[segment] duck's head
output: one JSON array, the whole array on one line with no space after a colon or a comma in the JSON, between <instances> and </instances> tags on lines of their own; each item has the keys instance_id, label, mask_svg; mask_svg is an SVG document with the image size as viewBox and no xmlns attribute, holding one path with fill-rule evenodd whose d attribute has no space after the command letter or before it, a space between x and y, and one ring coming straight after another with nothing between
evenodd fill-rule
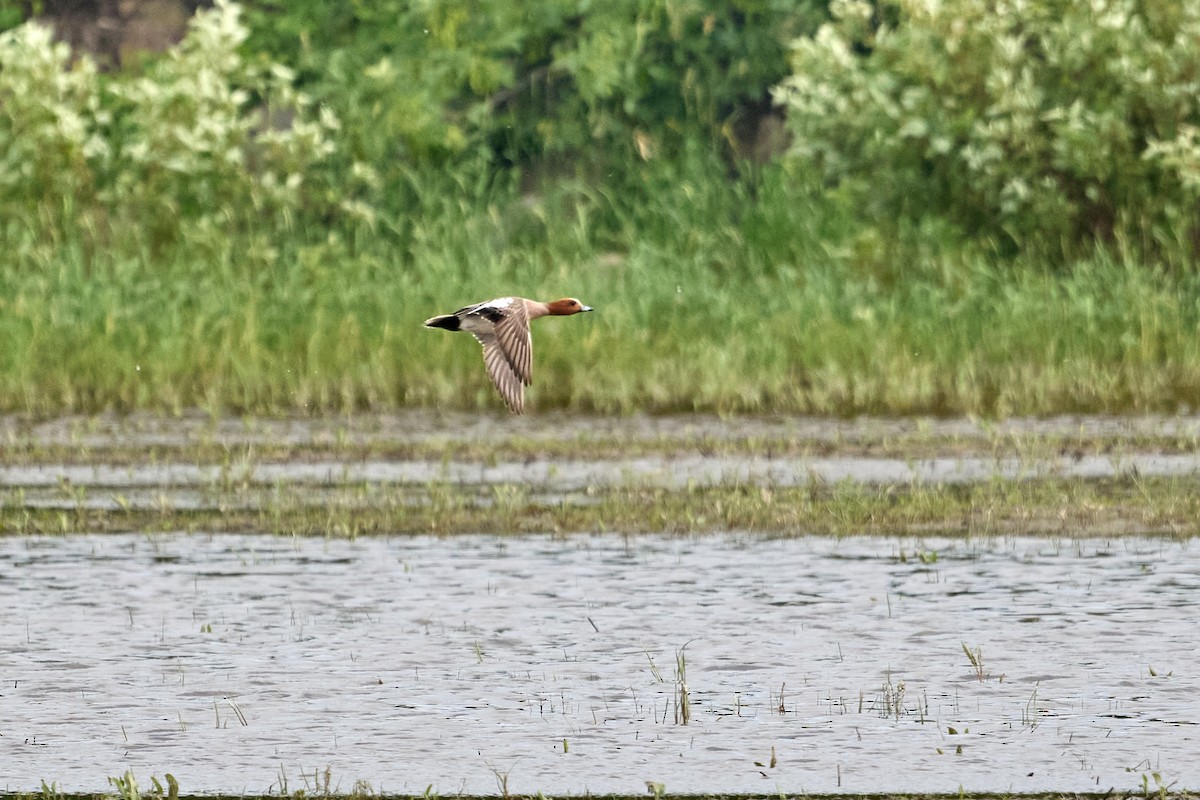
<instances>
[{"instance_id":1,"label":"duck's head","mask_svg":"<svg viewBox=\"0 0 1200 800\"><path fill-rule=\"evenodd\" d=\"M572 298L564 298L547 303L547 307L551 315L570 315L583 312L588 312L594 310L590 307L582 304L578 299Z\"/></svg>"}]
</instances>

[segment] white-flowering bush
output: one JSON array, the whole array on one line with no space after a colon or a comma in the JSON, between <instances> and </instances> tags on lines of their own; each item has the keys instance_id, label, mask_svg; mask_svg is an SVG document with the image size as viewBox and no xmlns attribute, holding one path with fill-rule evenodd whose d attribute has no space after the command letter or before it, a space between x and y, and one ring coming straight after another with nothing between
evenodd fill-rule
<instances>
[{"instance_id":1,"label":"white-flowering bush","mask_svg":"<svg viewBox=\"0 0 1200 800\"><path fill-rule=\"evenodd\" d=\"M878 219L915 219L930 215L951 219L969 233L1040 250L1075 250L1115 236L1135 238L1140 245L1190 244L1200 231L1196 205L1200 190L1200 0L879 0L834 0L831 21L814 37L796 41L793 53L793 74L775 92L786 108L795 143L789 156L812 164L829 181L849 186Z\"/></svg>"},{"instance_id":2,"label":"white-flowering bush","mask_svg":"<svg viewBox=\"0 0 1200 800\"><path fill-rule=\"evenodd\" d=\"M82 58L71 67L69 46L53 41L50 29L31 23L0 34L0 201L4 206L25 201L58 201L92 189L92 168L109 156L108 142L97 131L105 118L100 109L96 70L90 61Z\"/></svg>"},{"instance_id":3,"label":"white-flowering bush","mask_svg":"<svg viewBox=\"0 0 1200 800\"><path fill-rule=\"evenodd\" d=\"M238 51L247 34L235 5L219 2L213 9L197 13L185 40L154 65L147 76L114 85L113 92L120 98L118 170L111 184L113 201L118 204L130 200L154 218L159 211L198 215L258 212L295 208L302 204L307 174L335 149L329 136L337 121L327 114L314 116L306 99L291 88L292 77L286 67L248 63Z\"/></svg>"},{"instance_id":4,"label":"white-flowering bush","mask_svg":"<svg viewBox=\"0 0 1200 800\"><path fill-rule=\"evenodd\" d=\"M182 223L202 222L204 231L235 225L257 226L288 221L304 209L336 208L336 194L328 184L313 186L335 148L332 136L338 123L331 113L316 109L292 87L291 72L278 65L246 60L238 50L247 35L236 5L220 1L213 8L196 13L185 39L139 75L115 74L102 81L86 55L69 64L67 45L54 43L48 30L33 21L0 37L0 184L9 213L45 220L45 209L69 207L119 225L134 223L158 241L175 237Z\"/></svg>"}]
</instances>

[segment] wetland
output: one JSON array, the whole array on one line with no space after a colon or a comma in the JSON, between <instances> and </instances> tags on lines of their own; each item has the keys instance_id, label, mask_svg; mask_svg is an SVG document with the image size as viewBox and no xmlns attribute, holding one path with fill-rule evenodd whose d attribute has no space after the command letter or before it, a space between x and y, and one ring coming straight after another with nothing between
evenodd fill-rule
<instances>
[{"instance_id":1,"label":"wetland","mask_svg":"<svg viewBox=\"0 0 1200 800\"><path fill-rule=\"evenodd\" d=\"M4 457L0 472L0 530L12 533L184 531L354 536L383 533L702 533L735 530L790 535L809 533L1075 534L1081 532L1193 535L1200 519L1196 447L1200 417L1071 417L991 423L969 420L830 420L790 417L727 418L698 416L607 418L552 415L522 421L483 415L410 413L336 419L218 420L201 415L167 418L145 415L40 421L11 417L0 421Z\"/></svg>"},{"instance_id":2,"label":"wetland","mask_svg":"<svg viewBox=\"0 0 1200 800\"><path fill-rule=\"evenodd\" d=\"M377 417L266 420L144 416L0 420L0 596L5 604L0 641L0 743L6 791L105 792L110 776L172 776L187 794L778 794L1175 792L1198 786L1195 598L1200 571L1195 443L1200 418L1068 418L1012 421L677 417L523 419L415 412Z\"/></svg>"}]
</instances>

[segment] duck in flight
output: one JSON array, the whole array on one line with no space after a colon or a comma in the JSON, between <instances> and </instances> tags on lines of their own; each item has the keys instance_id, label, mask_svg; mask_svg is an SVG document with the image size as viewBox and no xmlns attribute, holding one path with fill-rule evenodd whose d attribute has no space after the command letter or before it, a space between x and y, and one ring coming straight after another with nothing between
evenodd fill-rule
<instances>
[{"instance_id":1,"label":"duck in flight","mask_svg":"<svg viewBox=\"0 0 1200 800\"><path fill-rule=\"evenodd\" d=\"M482 345L485 364L489 377L511 412L522 415L524 386L530 385L532 378L532 341L529 324L531 320L550 315L570 315L594 310L574 298L565 298L549 302L541 302L519 297L503 297L464 307L450 314L438 315L425 321L425 327L470 332Z\"/></svg>"}]
</instances>

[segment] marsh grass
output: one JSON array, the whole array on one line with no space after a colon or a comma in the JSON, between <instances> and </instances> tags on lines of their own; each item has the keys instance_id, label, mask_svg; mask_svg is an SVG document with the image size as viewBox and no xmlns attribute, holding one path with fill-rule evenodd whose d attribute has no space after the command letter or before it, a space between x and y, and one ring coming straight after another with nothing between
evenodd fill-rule
<instances>
[{"instance_id":1,"label":"marsh grass","mask_svg":"<svg viewBox=\"0 0 1200 800\"><path fill-rule=\"evenodd\" d=\"M368 535L490 533L498 534L665 533L755 532L783 536L824 535L940 535L963 536L1028 535L1070 536L1131 533L1184 538L1200 535L1200 494L1194 478L1122 478L1110 480L1056 479L952 485L867 486L844 483L823 487L778 487L767 492L755 486L723 485L676 490L629 487L594 489L581 499L530 496L507 507L499 517L489 492L482 496L474 487L435 483L423 487L382 486L366 500L333 496L309 503L304 488L267 494L259 506L215 503L194 510L163 501L158 507L52 509L20 504L11 497L0 496L0 533L12 535L123 532L249 532L346 538ZM514 485L509 491L520 497L525 489Z\"/></svg>"},{"instance_id":2,"label":"marsh grass","mask_svg":"<svg viewBox=\"0 0 1200 800\"><path fill-rule=\"evenodd\" d=\"M134 228L117 236L69 227L52 238L14 230L0 265L0 409L42 414L138 409L324 413L417 406L469 409L499 409L471 339L422 329L422 319L499 293L583 297L599 313L538 323L536 380L530 392L531 410L793 412L828 415L937 413L1038 414L1084 411L1174 410L1200 396L1200 276L1137 262L1117 251L1064 267L1003 259L930 230L889 238L859 225L845 208L776 165L731 182L719 161L694 153L676 164L649 163L608 185L565 179L527 194L513 183L412 172L401 190L415 205L371 226L338 220L322 227L181 231L175 244L155 245Z\"/></svg>"},{"instance_id":3,"label":"marsh grass","mask_svg":"<svg viewBox=\"0 0 1200 800\"><path fill-rule=\"evenodd\" d=\"M1195 417L1181 418L1014 420L1001 426L988 421L860 418L846 421L774 415L731 418L693 414L625 419L558 413L520 420L499 416L409 410L401 413L324 417L243 418L237 421L193 413L180 417L154 414L110 415L45 421L23 415L0 417L0 432L5 466L103 465L107 468L185 463L219 473L217 489L226 496L248 488L261 466L287 464L424 461L435 464L561 461L688 457L713 458L890 458L908 460L957 457L994 458L1000 472L1003 460L1036 468L1040 462L1065 463L1093 455L1119 465L1126 454L1192 455L1198 448ZM60 494L70 498L71 486L61 483ZM127 505L130 498L118 490L116 500ZM78 496L79 504L87 501L86 491Z\"/></svg>"},{"instance_id":4,"label":"marsh grass","mask_svg":"<svg viewBox=\"0 0 1200 800\"><path fill-rule=\"evenodd\" d=\"M1038 720L1039 712L1037 704L1037 694L1039 684L1036 682L1028 700L1022 709L1021 718L1022 727L1026 727L1031 730L1039 724Z\"/></svg>"},{"instance_id":5,"label":"marsh grass","mask_svg":"<svg viewBox=\"0 0 1200 800\"><path fill-rule=\"evenodd\" d=\"M129 769L123 775L108 777L108 784L115 789L117 800L179 800L179 783L171 773L164 774L165 785L155 776L150 776L151 788L144 791L140 788L134 773ZM43 780L41 800L63 800L72 796L57 790L54 784L47 785Z\"/></svg>"},{"instance_id":6,"label":"marsh grass","mask_svg":"<svg viewBox=\"0 0 1200 800\"><path fill-rule=\"evenodd\" d=\"M503 771L489 762L486 764L487 768L494 776L500 796L504 800L509 800L512 796L509 789L509 779L513 766Z\"/></svg>"},{"instance_id":7,"label":"marsh grass","mask_svg":"<svg viewBox=\"0 0 1200 800\"><path fill-rule=\"evenodd\" d=\"M904 681L893 682L890 667L885 672L885 680L880 693L872 704L883 718L892 718L899 720L903 714L911 713L904 707L904 700L907 686Z\"/></svg>"},{"instance_id":8,"label":"marsh grass","mask_svg":"<svg viewBox=\"0 0 1200 800\"><path fill-rule=\"evenodd\" d=\"M734 436L703 432L705 419L697 417L698 431L676 436L643 436L602 432L549 436L530 436L508 432L499 424L487 436L439 437L377 437L371 441L329 440L318 435L312 442L264 442L246 445L199 438L172 444L123 441L119 434L105 444L75 444L14 439L4 444L5 464L104 464L122 466L164 462L188 462L220 465L223 481L231 485L248 481L258 463L333 461L470 461L494 464L500 451L510 459L575 459L585 456L590 460L697 454L707 457L891 457L911 460L934 457L986 456L1017 459L1024 462L1095 455L1118 457L1122 452L1195 453L1200 446L1192 437L1162 436L988 435L972 438L933 436L919 432L837 441L823 441L804 434L791 435L785 431L773 436ZM565 426L573 421L561 416L548 422Z\"/></svg>"},{"instance_id":9,"label":"marsh grass","mask_svg":"<svg viewBox=\"0 0 1200 800\"><path fill-rule=\"evenodd\" d=\"M679 648L676 652L676 665L673 701L674 722L678 725L689 725L691 720L691 692L688 684L687 675L686 648L690 641Z\"/></svg>"},{"instance_id":10,"label":"marsh grass","mask_svg":"<svg viewBox=\"0 0 1200 800\"><path fill-rule=\"evenodd\" d=\"M986 675L981 646L972 651L965 642L960 642L962 649L970 664L977 679L980 683L984 682Z\"/></svg>"}]
</instances>

